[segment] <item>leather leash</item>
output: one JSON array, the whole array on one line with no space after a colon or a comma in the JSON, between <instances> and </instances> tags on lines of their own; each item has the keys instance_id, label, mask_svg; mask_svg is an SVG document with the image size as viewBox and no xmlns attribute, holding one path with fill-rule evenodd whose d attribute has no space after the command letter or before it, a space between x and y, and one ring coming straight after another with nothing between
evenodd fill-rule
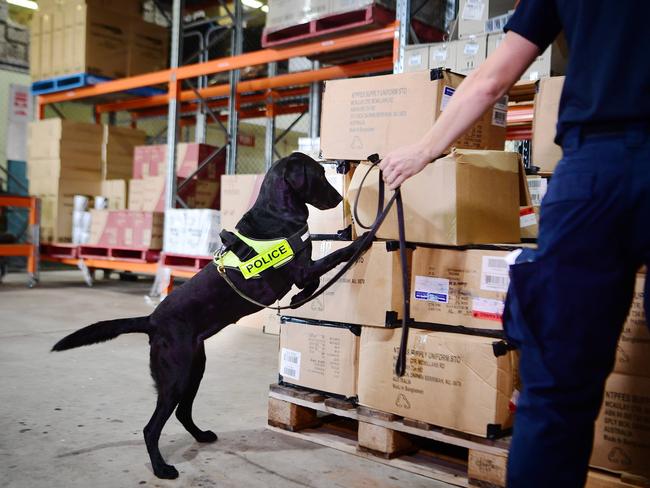
<instances>
[{"instance_id":1,"label":"leather leash","mask_svg":"<svg viewBox=\"0 0 650 488\"><path fill-rule=\"evenodd\" d=\"M385 186L380 172L377 215L371 226L363 225L358 218L358 204L363 184L371 171L379 164L380 160L376 153L367 158L371 165L361 181L354 205L354 218L361 227L370 231L363 238L363 244L334 276L318 290L308 297L286 306L268 306L248 296L241 291L237 287L228 276L224 266L217 265L218 272L226 282L239 296L253 304L262 308L277 310L278 314L281 310L296 309L321 295L342 277L358 260L365 251L365 247L371 243L394 203L396 204L398 221L400 260L402 272L403 305L402 332L398 356L395 367L395 374L399 377L404 375L406 368L406 355L410 317L410 285L407 268L407 253L403 206L400 188L396 189L391 197L384 207Z\"/></svg>"}]
</instances>

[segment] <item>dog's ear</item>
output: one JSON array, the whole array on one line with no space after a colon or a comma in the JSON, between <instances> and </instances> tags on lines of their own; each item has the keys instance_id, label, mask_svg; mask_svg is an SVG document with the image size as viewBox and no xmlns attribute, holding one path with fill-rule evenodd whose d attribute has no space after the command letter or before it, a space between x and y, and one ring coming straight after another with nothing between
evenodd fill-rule
<instances>
[{"instance_id":1,"label":"dog's ear","mask_svg":"<svg viewBox=\"0 0 650 488\"><path fill-rule=\"evenodd\" d=\"M309 158L305 155L300 153L294 153L287 158L287 163L285 169L285 179L290 186L294 191L294 192L302 197L306 193L308 184L308 179L306 166L304 158Z\"/></svg>"}]
</instances>

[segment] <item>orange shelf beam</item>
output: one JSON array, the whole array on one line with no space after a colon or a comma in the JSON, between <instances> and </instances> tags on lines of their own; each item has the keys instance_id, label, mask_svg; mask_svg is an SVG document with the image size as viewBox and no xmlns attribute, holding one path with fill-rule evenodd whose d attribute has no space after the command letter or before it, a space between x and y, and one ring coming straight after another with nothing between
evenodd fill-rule
<instances>
[{"instance_id":1,"label":"orange shelf beam","mask_svg":"<svg viewBox=\"0 0 650 488\"><path fill-rule=\"evenodd\" d=\"M41 106L48 104L76 100L126 91L134 89L168 83L196 77L234 70L256 65L286 60L295 57L318 55L381 42L393 41L398 23L394 23L385 27L342 37L282 48L261 50L240 55L217 59L210 61L111 81L92 86L56 93L38 96L39 114Z\"/></svg>"},{"instance_id":2,"label":"orange shelf beam","mask_svg":"<svg viewBox=\"0 0 650 488\"><path fill-rule=\"evenodd\" d=\"M381 59L329 67L316 70L280 75L274 77L249 80L240 82L237 87L237 92L241 93L293 86L307 85L313 82L354 76L392 70L393 64L392 58L387 57ZM97 105L96 112L101 113L149 108L168 104L168 96L155 96ZM230 89L229 84L221 84L198 90L199 94L204 98L222 97L229 95ZM180 101L185 102L198 100L197 94L192 90L185 90L180 93Z\"/></svg>"},{"instance_id":3,"label":"orange shelf beam","mask_svg":"<svg viewBox=\"0 0 650 488\"><path fill-rule=\"evenodd\" d=\"M0 256L6 257L27 256L31 256L34 251L32 244L0 244Z\"/></svg>"},{"instance_id":4,"label":"orange shelf beam","mask_svg":"<svg viewBox=\"0 0 650 488\"><path fill-rule=\"evenodd\" d=\"M108 269L116 271L129 271L135 273L155 275L158 268L158 262L148 263L141 263L128 261L110 260L105 260L94 258L67 258L53 257L44 255L40 257L42 261L54 262L73 266L77 266L79 261L83 261L86 266L90 269Z\"/></svg>"},{"instance_id":5,"label":"orange shelf beam","mask_svg":"<svg viewBox=\"0 0 650 488\"><path fill-rule=\"evenodd\" d=\"M290 90L285 90L278 92L273 98L274 102L287 98L308 95L310 90L306 87ZM132 118L136 119L150 117L161 116L167 114L167 108L155 108L142 110L132 112ZM268 97L267 93L252 95L245 95L239 98L241 105L259 103L264 103ZM208 108L220 108L227 107L228 103L227 99L221 99L207 102ZM199 104L195 103L185 103L181 108L181 113L195 112L199 108Z\"/></svg>"}]
</instances>

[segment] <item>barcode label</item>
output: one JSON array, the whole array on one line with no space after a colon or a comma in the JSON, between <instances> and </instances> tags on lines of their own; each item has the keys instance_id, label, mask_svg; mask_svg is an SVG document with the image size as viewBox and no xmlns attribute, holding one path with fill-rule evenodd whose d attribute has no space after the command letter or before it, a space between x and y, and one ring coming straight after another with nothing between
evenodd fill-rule
<instances>
[{"instance_id":1,"label":"barcode label","mask_svg":"<svg viewBox=\"0 0 650 488\"><path fill-rule=\"evenodd\" d=\"M506 292L509 285L509 266L505 259L505 258L497 256L483 256L482 261L481 280L481 284L480 288L487 291Z\"/></svg>"},{"instance_id":2,"label":"barcode label","mask_svg":"<svg viewBox=\"0 0 650 488\"><path fill-rule=\"evenodd\" d=\"M540 206L542 200L546 193L547 189L547 180L544 178L532 178L527 180L532 206Z\"/></svg>"},{"instance_id":3,"label":"barcode label","mask_svg":"<svg viewBox=\"0 0 650 488\"><path fill-rule=\"evenodd\" d=\"M417 300L444 303L448 303L449 299L449 279L431 277L416 275L415 282L414 298Z\"/></svg>"},{"instance_id":4,"label":"barcode label","mask_svg":"<svg viewBox=\"0 0 650 488\"><path fill-rule=\"evenodd\" d=\"M463 20L471 20L480 21L483 17L485 6L484 0L466 0L461 16Z\"/></svg>"},{"instance_id":5,"label":"barcode label","mask_svg":"<svg viewBox=\"0 0 650 488\"><path fill-rule=\"evenodd\" d=\"M489 299L480 297L472 297L472 317L488 320L501 321L504 309L504 302L500 300Z\"/></svg>"},{"instance_id":6,"label":"barcode label","mask_svg":"<svg viewBox=\"0 0 650 488\"><path fill-rule=\"evenodd\" d=\"M476 56L479 50L479 44L475 41L470 41L465 44L464 47L463 51L466 56Z\"/></svg>"},{"instance_id":7,"label":"barcode label","mask_svg":"<svg viewBox=\"0 0 650 488\"><path fill-rule=\"evenodd\" d=\"M412 55L409 57L408 64L410 66L418 66L422 65L422 57L421 53L416 55Z\"/></svg>"},{"instance_id":8,"label":"barcode label","mask_svg":"<svg viewBox=\"0 0 650 488\"><path fill-rule=\"evenodd\" d=\"M440 46L442 47L432 48L434 49L433 54L433 60L436 62L440 62L444 63L447 59L447 46Z\"/></svg>"},{"instance_id":9,"label":"barcode label","mask_svg":"<svg viewBox=\"0 0 650 488\"><path fill-rule=\"evenodd\" d=\"M492 121L492 125L500 127L507 127L507 110L505 110L495 107L493 111Z\"/></svg>"},{"instance_id":10,"label":"barcode label","mask_svg":"<svg viewBox=\"0 0 650 488\"><path fill-rule=\"evenodd\" d=\"M445 109L454 93L455 93L455 89L451 87L447 86L443 86L443 93L441 99L440 109L441 113Z\"/></svg>"},{"instance_id":11,"label":"barcode label","mask_svg":"<svg viewBox=\"0 0 650 488\"><path fill-rule=\"evenodd\" d=\"M301 353L297 351L292 350L285 348L281 348L281 356L280 373L285 377L295 380L299 380L300 372Z\"/></svg>"}]
</instances>

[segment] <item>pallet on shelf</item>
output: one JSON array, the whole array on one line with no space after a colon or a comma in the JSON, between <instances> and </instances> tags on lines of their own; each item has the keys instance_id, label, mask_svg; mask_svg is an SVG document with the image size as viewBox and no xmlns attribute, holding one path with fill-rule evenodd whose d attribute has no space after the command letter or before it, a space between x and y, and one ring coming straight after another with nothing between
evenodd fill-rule
<instances>
[{"instance_id":1,"label":"pallet on shelf","mask_svg":"<svg viewBox=\"0 0 650 488\"><path fill-rule=\"evenodd\" d=\"M42 257L69 259L75 259L79 257L79 245L67 243L41 243L40 248L40 252Z\"/></svg>"},{"instance_id":2,"label":"pallet on shelf","mask_svg":"<svg viewBox=\"0 0 650 488\"><path fill-rule=\"evenodd\" d=\"M120 247L112 247L88 245L81 245L79 248L79 257L83 258L113 260L126 262L149 263L158 262L160 257L160 250L143 249Z\"/></svg>"},{"instance_id":3,"label":"pallet on shelf","mask_svg":"<svg viewBox=\"0 0 650 488\"><path fill-rule=\"evenodd\" d=\"M97 85L112 80L111 78L84 73L77 73L73 74L65 75L32 82L31 91L33 95L41 95L79 88ZM144 87L127 91L126 93L136 96L140 96L144 97L158 95L165 93L164 90L151 87Z\"/></svg>"},{"instance_id":4,"label":"pallet on shelf","mask_svg":"<svg viewBox=\"0 0 650 488\"><path fill-rule=\"evenodd\" d=\"M205 266L213 261L213 256L199 256L171 253L162 253L161 258L161 264L168 267L180 270L180 271L197 272L204 268Z\"/></svg>"},{"instance_id":5,"label":"pallet on shelf","mask_svg":"<svg viewBox=\"0 0 650 488\"><path fill-rule=\"evenodd\" d=\"M262 46L266 48L280 46L328 37L346 31L357 32L363 30L386 26L395 21L395 12L378 5L369 5L363 8L344 12L331 13L304 23L282 27L270 28L264 28L262 35ZM422 42L433 42L442 39L443 34L433 27L414 19L411 24Z\"/></svg>"}]
</instances>

